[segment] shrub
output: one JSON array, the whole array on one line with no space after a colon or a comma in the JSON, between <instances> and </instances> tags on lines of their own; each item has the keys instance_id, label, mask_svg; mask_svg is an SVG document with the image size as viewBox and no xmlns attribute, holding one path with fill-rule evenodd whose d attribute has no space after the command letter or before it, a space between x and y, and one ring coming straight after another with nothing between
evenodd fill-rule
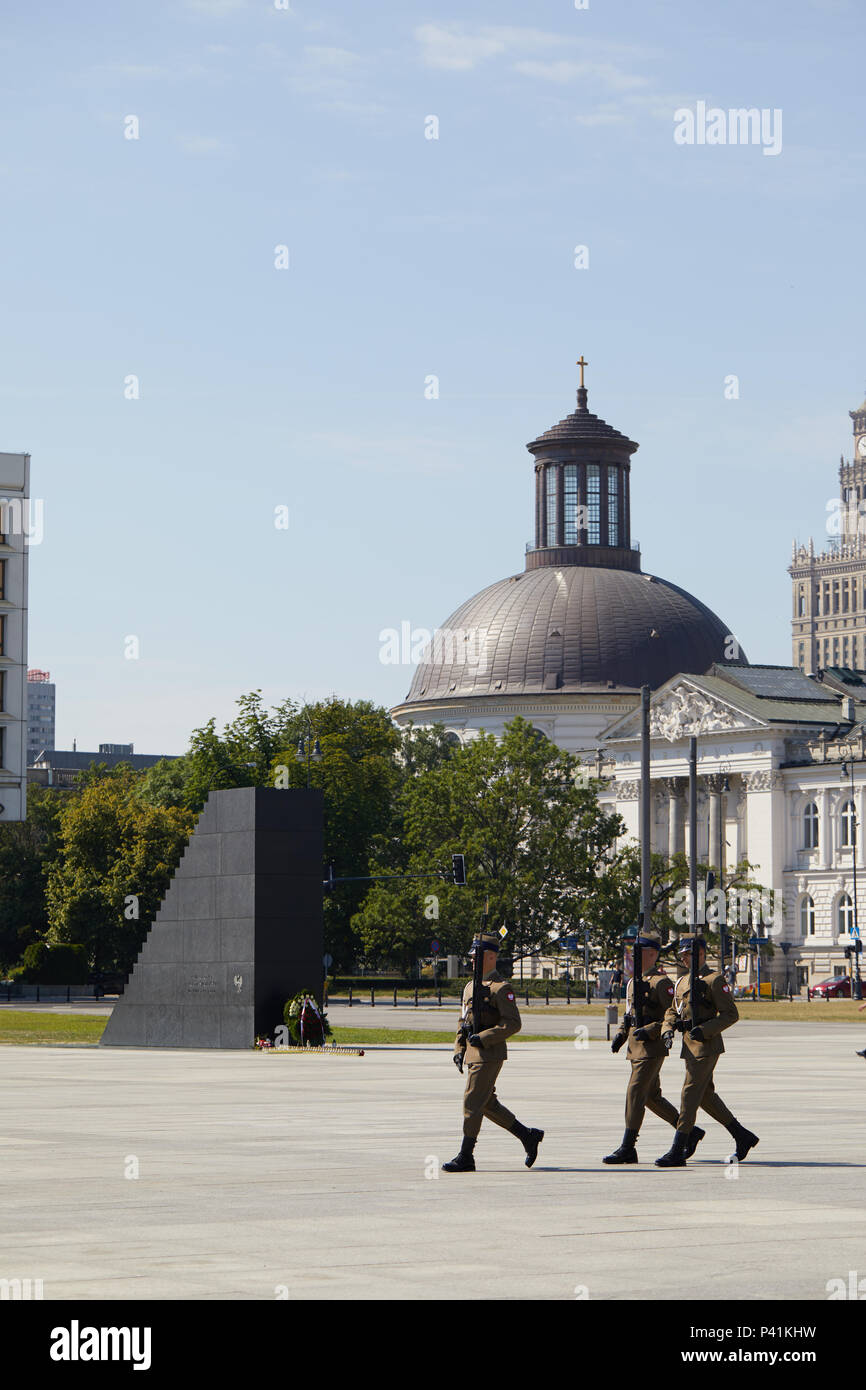
<instances>
[{"instance_id":1,"label":"shrub","mask_svg":"<svg viewBox=\"0 0 866 1390\"><path fill-rule=\"evenodd\" d=\"M29 984L60 985L83 984L88 977L88 964L85 949L79 945L50 945L43 941L32 943L25 949L20 964L10 974L10 978L19 978Z\"/></svg>"}]
</instances>

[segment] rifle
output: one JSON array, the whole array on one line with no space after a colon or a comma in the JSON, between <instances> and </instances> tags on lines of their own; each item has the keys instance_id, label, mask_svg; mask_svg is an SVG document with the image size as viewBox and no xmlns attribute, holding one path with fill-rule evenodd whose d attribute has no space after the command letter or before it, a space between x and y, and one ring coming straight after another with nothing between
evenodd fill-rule
<instances>
[{"instance_id":1,"label":"rifle","mask_svg":"<svg viewBox=\"0 0 866 1390\"><path fill-rule=\"evenodd\" d=\"M472 1002L472 1032L475 1036L481 1032L482 1011L484 998L483 970L484 958L484 947L480 940L474 956ZM485 899L485 908L481 916L481 926L479 932L479 937L483 936L487 926L489 907L489 899Z\"/></svg>"},{"instance_id":2,"label":"rifle","mask_svg":"<svg viewBox=\"0 0 866 1390\"><path fill-rule=\"evenodd\" d=\"M640 911L638 921L638 929L633 952L633 1005L635 1024L636 1029L642 1028L644 1024L642 974L642 950L640 942L644 919L644 912Z\"/></svg>"},{"instance_id":3,"label":"rifle","mask_svg":"<svg viewBox=\"0 0 866 1390\"><path fill-rule=\"evenodd\" d=\"M698 1008L702 998L703 991L702 980L699 973L699 959L697 913L693 904L692 916L693 922L690 967L690 981L689 988L690 994L691 1024L692 1028L699 1027ZM713 888L715 880L713 873L708 873L706 889L708 895ZM706 907L703 913L706 920Z\"/></svg>"}]
</instances>

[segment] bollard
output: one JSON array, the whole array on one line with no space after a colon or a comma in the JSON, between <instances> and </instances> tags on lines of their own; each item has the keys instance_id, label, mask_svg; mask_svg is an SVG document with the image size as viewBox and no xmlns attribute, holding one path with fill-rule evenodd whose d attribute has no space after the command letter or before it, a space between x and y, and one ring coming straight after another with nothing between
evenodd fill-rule
<instances>
[{"instance_id":1,"label":"bollard","mask_svg":"<svg viewBox=\"0 0 866 1390\"><path fill-rule=\"evenodd\" d=\"M441 1009L442 997L441 986L438 991L438 1004Z\"/></svg>"},{"instance_id":2,"label":"bollard","mask_svg":"<svg viewBox=\"0 0 866 1390\"><path fill-rule=\"evenodd\" d=\"M371 987L371 1007L375 1007L375 991L373 987Z\"/></svg>"},{"instance_id":3,"label":"bollard","mask_svg":"<svg viewBox=\"0 0 866 1390\"><path fill-rule=\"evenodd\" d=\"M349 995L348 1004L351 1008L353 1004L353 998L352 987L350 983L349 988Z\"/></svg>"},{"instance_id":4,"label":"bollard","mask_svg":"<svg viewBox=\"0 0 866 1390\"><path fill-rule=\"evenodd\" d=\"M567 981L566 1001L569 1006L571 1002L570 981Z\"/></svg>"},{"instance_id":5,"label":"bollard","mask_svg":"<svg viewBox=\"0 0 866 1390\"><path fill-rule=\"evenodd\" d=\"M395 985L393 993L393 1005L396 1009L397 1005L397 988Z\"/></svg>"},{"instance_id":6,"label":"bollard","mask_svg":"<svg viewBox=\"0 0 866 1390\"><path fill-rule=\"evenodd\" d=\"M527 1009L529 1006L529 991L527 986L525 997L525 1002Z\"/></svg>"},{"instance_id":7,"label":"bollard","mask_svg":"<svg viewBox=\"0 0 866 1390\"><path fill-rule=\"evenodd\" d=\"M40 1002L40 987L37 983L36 990L36 1002Z\"/></svg>"},{"instance_id":8,"label":"bollard","mask_svg":"<svg viewBox=\"0 0 866 1390\"><path fill-rule=\"evenodd\" d=\"M67 1002L70 1002L70 995L71 987L67 985Z\"/></svg>"},{"instance_id":9,"label":"bollard","mask_svg":"<svg viewBox=\"0 0 866 1390\"><path fill-rule=\"evenodd\" d=\"M545 1001L548 1006L550 1001L549 996L549 987L547 987L545 991Z\"/></svg>"},{"instance_id":10,"label":"bollard","mask_svg":"<svg viewBox=\"0 0 866 1390\"><path fill-rule=\"evenodd\" d=\"M418 1004L418 988L416 985L414 993L414 1002L417 1010Z\"/></svg>"},{"instance_id":11,"label":"bollard","mask_svg":"<svg viewBox=\"0 0 866 1390\"><path fill-rule=\"evenodd\" d=\"M606 1022L606 1035L608 1042L610 1039L610 1025L618 1023L618 1006L610 1004L606 1006L605 1010Z\"/></svg>"}]
</instances>

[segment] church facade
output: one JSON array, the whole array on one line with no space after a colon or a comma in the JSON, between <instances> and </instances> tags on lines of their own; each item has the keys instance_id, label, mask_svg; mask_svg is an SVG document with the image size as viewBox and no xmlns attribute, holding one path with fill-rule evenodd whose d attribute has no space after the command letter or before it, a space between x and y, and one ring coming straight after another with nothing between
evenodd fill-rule
<instances>
[{"instance_id":1,"label":"church facade","mask_svg":"<svg viewBox=\"0 0 866 1390\"><path fill-rule=\"evenodd\" d=\"M699 737L698 855L729 879L737 864L748 859L754 880L773 892L773 912L752 902L752 919L728 923L730 931L773 943L762 953L762 978L795 992L837 973L848 973L866 886L865 838L858 828L866 823L866 686L844 658L866 660L866 546L850 535L850 517L866 510L866 402L854 413L855 462L842 465L840 507L847 507L848 535L826 555L801 547L791 568L794 594L794 667L751 666L727 625L699 600L671 582L642 572L639 549L631 542L630 469L638 445L588 410L582 358L576 411L528 444L535 472L534 543L527 547L523 569L474 595L452 614L417 666L409 693L391 712L397 725L442 723L454 742L501 730L519 714L556 744L580 756L589 775L602 777L601 802L621 813L628 838L638 836L639 688L651 686L652 848L667 855L686 848L688 740ZM739 960L748 980L755 979L755 955Z\"/></svg>"}]
</instances>

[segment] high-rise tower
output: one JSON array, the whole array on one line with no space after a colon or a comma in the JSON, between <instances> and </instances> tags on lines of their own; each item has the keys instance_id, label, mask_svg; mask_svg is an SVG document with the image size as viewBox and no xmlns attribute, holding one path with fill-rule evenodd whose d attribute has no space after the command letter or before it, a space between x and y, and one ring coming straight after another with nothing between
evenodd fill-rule
<instances>
[{"instance_id":1,"label":"high-rise tower","mask_svg":"<svg viewBox=\"0 0 866 1390\"><path fill-rule=\"evenodd\" d=\"M830 666L866 670L866 401L849 413L853 426L853 459L839 458L839 497L828 503L827 540L817 552L812 537L806 545L794 543L789 573L792 578L792 641L793 663L808 674Z\"/></svg>"}]
</instances>

